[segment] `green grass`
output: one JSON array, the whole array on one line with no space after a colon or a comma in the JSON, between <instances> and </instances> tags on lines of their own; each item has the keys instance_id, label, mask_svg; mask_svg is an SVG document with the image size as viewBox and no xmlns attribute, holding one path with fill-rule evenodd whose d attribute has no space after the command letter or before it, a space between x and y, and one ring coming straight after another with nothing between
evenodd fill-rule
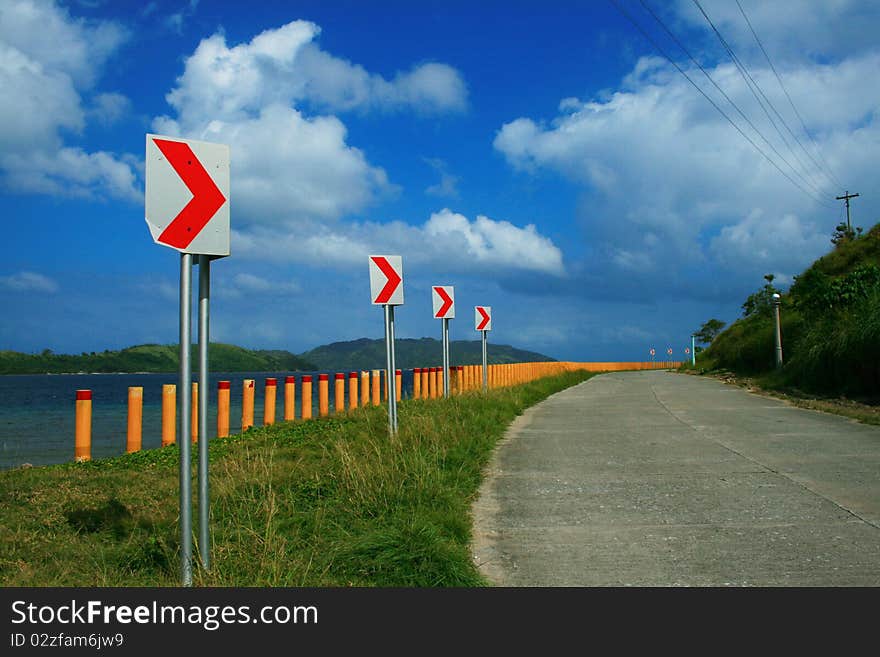
<instances>
[{"instance_id":1,"label":"green grass","mask_svg":"<svg viewBox=\"0 0 880 657\"><path fill-rule=\"evenodd\" d=\"M212 567L207 573L194 564L195 586L486 586L470 557L471 505L494 446L512 420L526 408L560 390L591 377L592 373L574 372L484 394L467 394L444 400L412 400L399 403L399 434L388 436L386 411L382 406L305 422L281 423L210 443ZM178 449L174 446L87 463L14 470L0 473L0 583L5 586L178 586ZM199 516L194 498L194 525Z\"/></svg>"}]
</instances>

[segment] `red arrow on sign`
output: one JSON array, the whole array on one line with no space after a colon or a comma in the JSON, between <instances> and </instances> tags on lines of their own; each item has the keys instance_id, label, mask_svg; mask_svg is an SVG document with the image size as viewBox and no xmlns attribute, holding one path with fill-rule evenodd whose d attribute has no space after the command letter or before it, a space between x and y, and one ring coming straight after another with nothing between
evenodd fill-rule
<instances>
[{"instance_id":1,"label":"red arrow on sign","mask_svg":"<svg viewBox=\"0 0 880 657\"><path fill-rule=\"evenodd\" d=\"M371 257L372 260L388 280L384 287L377 296L374 303L381 304L386 303L391 297L402 280L395 270L385 258L380 256Z\"/></svg>"},{"instance_id":2,"label":"red arrow on sign","mask_svg":"<svg viewBox=\"0 0 880 657\"><path fill-rule=\"evenodd\" d=\"M157 241L175 248L184 249L190 244L224 203L226 199L193 152L188 144L174 141L154 139L155 143L192 194L193 198L187 204L160 234Z\"/></svg>"},{"instance_id":3,"label":"red arrow on sign","mask_svg":"<svg viewBox=\"0 0 880 657\"><path fill-rule=\"evenodd\" d=\"M443 305L438 310L434 317L444 317L453 303L453 299L447 294L443 287L439 286L435 286L433 289L443 301Z\"/></svg>"},{"instance_id":4,"label":"red arrow on sign","mask_svg":"<svg viewBox=\"0 0 880 657\"><path fill-rule=\"evenodd\" d=\"M483 307L478 306L477 311L481 314L483 319L478 326L476 330L483 330L490 320L490 316L486 313Z\"/></svg>"}]
</instances>

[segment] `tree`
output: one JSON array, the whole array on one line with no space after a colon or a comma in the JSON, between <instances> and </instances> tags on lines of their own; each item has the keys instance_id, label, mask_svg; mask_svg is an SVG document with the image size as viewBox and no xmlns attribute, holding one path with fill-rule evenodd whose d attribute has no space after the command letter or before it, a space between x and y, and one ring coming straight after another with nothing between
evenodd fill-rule
<instances>
[{"instance_id":1,"label":"tree","mask_svg":"<svg viewBox=\"0 0 880 657\"><path fill-rule=\"evenodd\" d=\"M771 284L775 278L775 274L767 274L763 277L767 282L760 290L750 295L742 305L744 318L754 315L770 314L772 307L772 300L773 294L780 294L780 291Z\"/></svg>"},{"instance_id":2,"label":"tree","mask_svg":"<svg viewBox=\"0 0 880 657\"><path fill-rule=\"evenodd\" d=\"M861 237L863 231L862 227L856 227L855 230L842 221L836 227L831 239L831 241L835 246L847 241L852 241L857 237Z\"/></svg>"},{"instance_id":3,"label":"tree","mask_svg":"<svg viewBox=\"0 0 880 657\"><path fill-rule=\"evenodd\" d=\"M720 320L713 318L704 323L699 330L694 334L697 341L704 344L708 344L712 342L717 335L721 332L726 325L726 323Z\"/></svg>"}]
</instances>

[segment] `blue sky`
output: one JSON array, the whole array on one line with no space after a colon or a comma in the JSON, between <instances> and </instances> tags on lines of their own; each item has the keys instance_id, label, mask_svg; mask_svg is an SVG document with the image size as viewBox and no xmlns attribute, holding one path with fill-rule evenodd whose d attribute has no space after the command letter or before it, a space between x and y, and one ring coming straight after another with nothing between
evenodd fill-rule
<instances>
[{"instance_id":1,"label":"blue sky","mask_svg":"<svg viewBox=\"0 0 880 657\"><path fill-rule=\"evenodd\" d=\"M869 228L879 216L871 190L880 158L880 5L874 2L739 1L800 115L795 114L735 1L702 0L701 6L767 98L766 113L694 2L616 1L767 155L762 157L611 2L226 2L163 0L148 2L3 0L0 7L0 210L5 230L0 246L0 349L74 353L177 340L178 253L153 243L144 220L144 135L149 132L230 144L232 255L213 265L212 339L254 348L280 348L300 352L326 342L383 335L381 309L370 304L367 254L403 255L406 303L396 314L399 337L439 336L439 321L432 319L430 285L455 285L458 316L451 328L453 339L475 339L473 305L493 306L493 340L572 360L643 360L651 347L681 356L692 332L711 316L733 322L745 297L774 272L783 286L829 248L833 228L845 215L836 197L848 189L862 194L853 203L853 224ZM737 108L733 107L645 8L652 9Z\"/></svg>"}]
</instances>

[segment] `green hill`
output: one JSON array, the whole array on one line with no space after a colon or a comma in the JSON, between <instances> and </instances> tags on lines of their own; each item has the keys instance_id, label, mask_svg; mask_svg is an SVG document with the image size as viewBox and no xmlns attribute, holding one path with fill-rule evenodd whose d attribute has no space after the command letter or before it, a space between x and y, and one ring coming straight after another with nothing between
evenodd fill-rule
<instances>
[{"instance_id":1,"label":"green hill","mask_svg":"<svg viewBox=\"0 0 880 657\"><path fill-rule=\"evenodd\" d=\"M372 339L362 338L357 340L333 343L321 346L301 354L302 358L316 364L319 370L334 371L349 371L379 369L385 368L386 356L384 339ZM416 367L439 366L442 362L441 341L431 338L415 339L396 339L395 344L395 358L397 367L403 369ZM505 363L553 361L554 359L539 353L521 350L508 345L497 345L489 342L487 356L490 363L497 364ZM481 341L450 341L451 365L478 364L482 362Z\"/></svg>"},{"instance_id":2,"label":"green hill","mask_svg":"<svg viewBox=\"0 0 880 657\"><path fill-rule=\"evenodd\" d=\"M807 391L873 397L880 397L880 223L863 235L837 235L833 249L796 277L789 291L782 295L780 311L784 367L775 377L779 383ZM744 305L745 315L716 337L709 347L698 355L697 366L709 369L726 369L750 375L774 372L775 366L774 321L769 296L773 289L768 285L750 297Z\"/></svg>"},{"instance_id":3,"label":"green hill","mask_svg":"<svg viewBox=\"0 0 880 657\"><path fill-rule=\"evenodd\" d=\"M122 372L176 372L179 364L178 346L148 344L134 346L116 351L83 353L79 355L55 354L48 349L39 354L27 354L11 351L0 351L0 374L29 374L87 372L111 373ZM223 343L211 343L209 351L209 369L213 371L292 371L301 370L310 371L316 369L314 364L287 351L269 350L251 350ZM193 363L196 363L196 345L192 352Z\"/></svg>"}]
</instances>

